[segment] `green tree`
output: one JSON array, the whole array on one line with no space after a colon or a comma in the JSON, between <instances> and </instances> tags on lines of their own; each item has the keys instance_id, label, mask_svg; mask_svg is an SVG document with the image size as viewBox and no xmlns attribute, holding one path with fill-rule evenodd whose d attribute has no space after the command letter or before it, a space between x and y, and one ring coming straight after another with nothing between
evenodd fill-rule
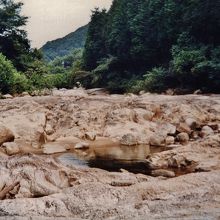
<instances>
[{"instance_id":1,"label":"green tree","mask_svg":"<svg viewBox=\"0 0 220 220\"><path fill-rule=\"evenodd\" d=\"M86 70L90 70L95 68L96 67L99 60L106 56L106 51L105 26L107 22L107 15L106 10L104 10L100 11L97 7L92 13L91 21L89 25L87 38L86 40L84 54L83 53L84 66Z\"/></svg>"},{"instance_id":2,"label":"green tree","mask_svg":"<svg viewBox=\"0 0 220 220\"><path fill-rule=\"evenodd\" d=\"M21 9L24 3L19 2L15 2L12 0L0 0L0 52L5 55L8 59L12 61L13 65L19 70L24 71L26 68L27 63L28 63L34 59L38 58L36 51L31 50L29 41L27 37L26 31L21 28L26 25L27 17L21 15Z\"/></svg>"}]
</instances>

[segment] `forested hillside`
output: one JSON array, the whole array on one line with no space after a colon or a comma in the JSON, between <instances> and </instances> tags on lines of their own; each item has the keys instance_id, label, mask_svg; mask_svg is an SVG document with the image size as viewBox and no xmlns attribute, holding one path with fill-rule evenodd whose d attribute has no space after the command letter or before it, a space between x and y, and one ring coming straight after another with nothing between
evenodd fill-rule
<instances>
[{"instance_id":1,"label":"forested hillside","mask_svg":"<svg viewBox=\"0 0 220 220\"><path fill-rule=\"evenodd\" d=\"M62 57L68 55L72 50L84 47L86 36L88 28L88 25L84 25L86 26L81 27L75 31L62 38L52 41L48 42L42 47L42 51L44 55L44 58L48 61L50 61L57 57Z\"/></svg>"},{"instance_id":2,"label":"forested hillside","mask_svg":"<svg viewBox=\"0 0 220 220\"><path fill-rule=\"evenodd\" d=\"M84 66L87 71L92 71L91 77L93 78L91 86L103 86L111 89L115 91L124 91L128 90L137 91L141 89L153 91L163 91L169 88L178 88L188 90L202 89L205 92L220 92L220 0L186 0L182 1L176 0L114 0L110 12L94 10L89 28L83 59L84 59Z\"/></svg>"}]
</instances>

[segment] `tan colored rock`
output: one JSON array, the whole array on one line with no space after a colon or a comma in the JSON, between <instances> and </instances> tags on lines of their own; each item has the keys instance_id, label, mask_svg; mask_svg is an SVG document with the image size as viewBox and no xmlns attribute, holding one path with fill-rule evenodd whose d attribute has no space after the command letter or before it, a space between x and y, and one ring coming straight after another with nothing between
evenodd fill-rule
<instances>
[{"instance_id":1,"label":"tan colored rock","mask_svg":"<svg viewBox=\"0 0 220 220\"><path fill-rule=\"evenodd\" d=\"M61 153L66 152L69 147L67 146L69 145L64 145L63 143L63 145L59 143L55 142L54 143L52 142L53 143L48 143L44 145L43 146L43 153L46 154L50 154Z\"/></svg>"},{"instance_id":2,"label":"tan colored rock","mask_svg":"<svg viewBox=\"0 0 220 220\"><path fill-rule=\"evenodd\" d=\"M88 149L90 145L88 144L90 143L84 142L79 142L81 143L77 143L74 148L77 149Z\"/></svg>"},{"instance_id":3,"label":"tan colored rock","mask_svg":"<svg viewBox=\"0 0 220 220\"><path fill-rule=\"evenodd\" d=\"M210 136L208 135L213 135L214 133L213 129L212 128L208 126L204 126L201 131L200 134L201 137Z\"/></svg>"},{"instance_id":4,"label":"tan colored rock","mask_svg":"<svg viewBox=\"0 0 220 220\"><path fill-rule=\"evenodd\" d=\"M151 136L150 141L151 142L149 142L151 146L164 146L165 142L165 138L163 136L155 134L156 135Z\"/></svg>"},{"instance_id":5,"label":"tan colored rock","mask_svg":"<svg viewBox=\"0 0 220 220\"><path fill-rule=\"evenodd\" d=\"M96 137L96 132L86 132L85 134L85 138L88 140L93 141L95 141Z\"/></svg>"},{"instance_id":6,"label":"tan colored rock","mask_svg":"<svg viewBox=\"0 0 220 220\"><path fill-rule=\"evenodd\" d=\"M187 125L191 128L189 129L195 130L197 126L197 121L195 119L191 118L187 118L185 121L186 125Z\"/></svg>"},{"instance_id":7,"label":"tan colored rock","mask_svg":"<svg viewBox=\"0 0 220 220\"><path fill-rule=\"evenodd\" d=\"M10 130L4 126L2 125L0 125L0 145L1 145L6 142L9 142L14 140L14 135L11 130Z\"/></svg>"},{"instance_id":8,"label":"tan colored rock","mask_svg":"<svg viewBox=\"0 0 220 220\"><path fill-rule=\"evenodd\" d=\"M9 94L6 94L2 96L4 99L12 99L13 97L13 96Z\"/></svg>"},{"instance_id":9,"label":"tan colored rock","mask_svg":"<svg viewBox=\"0 0 220 220\"><path fill-rule=\"evenodd\" d=\"M159 177L160 176L164 177L171 178L175 177L175 173L173 171L161 169L157 169L159 170L153 170L151 174L153 175L151 176Z\"/></svg>"},{"instance_id":10,"label":"tan colored rock","mask_svg":"<svg viewBox=\"0 0 220 220\"><path fill-rule=\"evenodd\" d=\"M46 134L49 135L53 134L54 132L54 131L53 127L49 124L47 124L45 130Z\"/></svg>"},{"instance_id":11,"label":"tan colored rock","mask_svg":"<svg viewBox=\"0 0 220 220\"><path fill-rule=\"evenodd\" d=\"M2 145L4 147L7 154L8 155L14 155L20 153L20 149L16 143L14 142L7 142Z\"/></svg>"},{"instance_id":12,"label":"tan colored rock","mask_svg":"<svg viewBox=\"0 0 220 220\"><path fill-rule=\"evenodd\" d=\"M184 132L181 133L177 135L177 140L181 143L187 143L189 141L189 137L188 133Z\"/></svg>"},{"instance_id":13,"label":"tan colored rock","mask_svg":"<svg viewBox=\"0 0 220 220\"><path fill-rule=\"evenodd\" d=\"M180 123L177 128L177 131L181 133L184 132L188 134L192 133L191 132L191 128L185 123Z\"/></svg>"},{"instance_id":14,"label":"tan colored rock","mask_svg":"<svg viewBox=\"0 0 220 220\"><path fill-rule=\"evenodd\" d=\"M175 138L173 136L170 136L166 137L165 141L166 145L171 145L175 143Z\"/></svg>"}]
</instances>

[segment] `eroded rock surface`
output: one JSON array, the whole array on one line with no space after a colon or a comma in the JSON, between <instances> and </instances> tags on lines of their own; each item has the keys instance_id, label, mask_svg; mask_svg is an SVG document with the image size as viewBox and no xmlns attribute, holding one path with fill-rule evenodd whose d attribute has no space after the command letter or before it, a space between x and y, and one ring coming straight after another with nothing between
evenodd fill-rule
<instances>
[{"instance_id":1,"label":"eroded rock surface","mask_svg":"<svg viewBox=\"0 0 220 220\"><path fill-rule=\"evenodd\" d=\"M103 92L92 93L88 91L79 90L63 91L56 90L49 96L24 97L0 100L0 219L127 219L218 219L220 215L220 97L216 95L208 96L196 95L176 96L143 94L139 96L133 95L109 95ZM140 174L134 174L124 170L117 173L96 169L64 166L51 155L44 155L43 152L50 154L67 151L85 142L90 146L96 145L100 146L104 144L107 148L109 142L116 145L121 142L130 148L138 144L150 144L156 148L163 146L165 151L152 154L145 158L146 169L149 169L151 176Z\"/></svg>"}]
</instances>

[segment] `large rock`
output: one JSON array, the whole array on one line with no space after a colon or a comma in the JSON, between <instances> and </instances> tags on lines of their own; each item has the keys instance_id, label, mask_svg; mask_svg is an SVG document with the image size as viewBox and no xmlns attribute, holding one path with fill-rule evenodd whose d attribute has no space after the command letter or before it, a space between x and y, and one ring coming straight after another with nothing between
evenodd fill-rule
<instances>
[{"instance_id":1,"label":"large rock","mask_svg":"<svg viewBox=\"0 0 220 220\"><path fill-rule=\"evenodd\" d=\"M0 125L0 145L1 145L6 142L10 142L14 140L14 135L11 130L10 130L4 126L2 125Z\"/></svg>"},{"instance_id":2,"label":"large rock","mask_svg":"<svg viewBox=\"0 0 220 220\"><path fill-rule=\"evenodd\" d=\"M8 155L14 155L20 153L20 149L16 143L14 142L7 142L2 145L5 149L5 150Z\"/></svg>"},{"instance_id":3,"label":"large rock","mask_svg":"<svg viewBox=\"0 0 220 220\"><path fill-rule=\"evenodd\" d=\"M187 143L189 140L189 135L185 132L183 132L177 135L177 140L181 143Z\"/></svg>"}]
</instances>

